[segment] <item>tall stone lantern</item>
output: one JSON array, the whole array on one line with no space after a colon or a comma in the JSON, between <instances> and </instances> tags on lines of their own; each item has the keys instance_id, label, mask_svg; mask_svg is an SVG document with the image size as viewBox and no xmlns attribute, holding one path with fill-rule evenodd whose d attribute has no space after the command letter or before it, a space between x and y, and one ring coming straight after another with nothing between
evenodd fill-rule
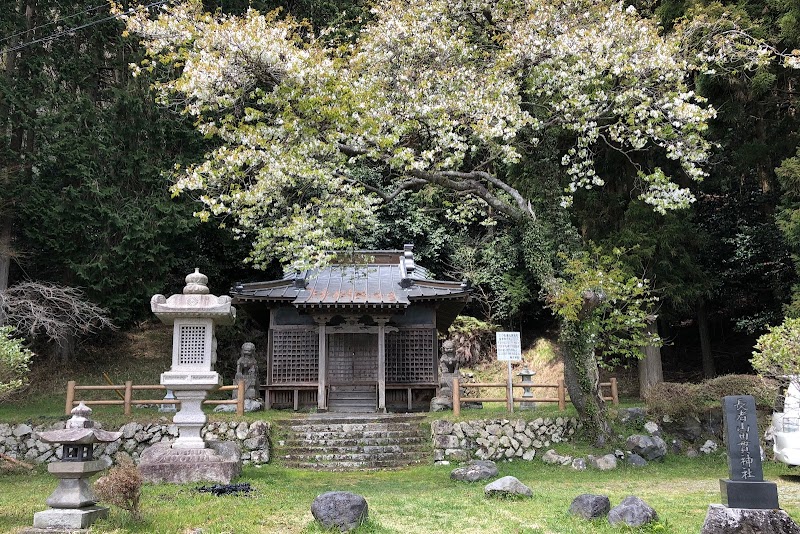
<instances>
[{"instance_id":1,"label":"tall stone lantern","mask_svg":"<svg viewBox=\"0 0 800 534\"><path fill-rule=\"evenodd\" d=\"M221 384L221 377L214 369L216 358L215 326L234 324L236 312L228 296L216 296L209 293L207 277L195 269L194 273L187 275L186 284L181 294L165 297L159 293L151 298L151 310L164 323L173 326L172 362L170 370L161 374L160 382L181 401L181 407L172 420L178 428L178 438L169 446L153 446L143 454L140 469L145 480L153 482L185 482L207 480L227 482L235 470L225 469L218 476L214 474L220 462L239 461L238 456L234 459L220 456L229 456L230 447L220 449L220 444L214 444L211 451L200 435L207 418L202 409L202 403L209 391L217 389Z\"/></svg>"}]
</instances>

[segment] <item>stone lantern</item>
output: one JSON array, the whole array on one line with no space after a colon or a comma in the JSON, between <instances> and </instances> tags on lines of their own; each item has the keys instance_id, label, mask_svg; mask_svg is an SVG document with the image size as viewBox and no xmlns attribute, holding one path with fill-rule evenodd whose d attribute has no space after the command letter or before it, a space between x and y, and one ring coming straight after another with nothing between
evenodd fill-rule
<instances>
[{"instance_id":1,"label":"stone lantern","mask_svg":"<svg viewBox=\"0 0 800 534\"><path fill-rule=\"evenodd\" d=\"M161 374L161 384L173 392L176 398L181 401L181 407L173 419L179 430L179 438L172 444L173 448L186 448L190 449L205 448L200 432L207 419L200 406L208 392L217 389L221 384L221 376L213 369L216 362L216 340L214 329L216 325L231 325L235 319L235 309L231 305L231 297L210 295L207 285L208 278L197 270L187 276L183 294L170 296L156 295L151 298L151 310L165 324L173 325L172 365L170 371Z\"/></svg>"},{"instance_id":2,"label":"stone lantern","mask_svg":"<svg viewBox=\"0 0 800 534\"><path fill-rule=\"evenodd\" d=\"M62 444L62 456L60 462L53 462L48 465L48 471L59 479L59 485L46 501L50 509L34 514L34 528L49 529L86 529L98 519L108 517L108 508L96 506L97 500L89 482L91 476L109 467L110 463L107 459L103 460L93 458L93 451L95 443L109 443L121 438L122 432L109 432L94 427L94 423L88 418L93 410L81 403L71 411L72 416L63 430L48 431L39 433L39 438L46 443Z\"/></svg>"},{"instance_id":3,"label":"stone lantern","mask_svg":"<svg viewBox=\"0 0 800 534\"><path fill-rule=\"evenodd\" d=\"M522 397L524 400L520 404L520 409L524 410L526 409L530 410L535 408L535 402L533 402L534 396L532 392L532 378L536 373L535 371L531 371L526 365L518 374L522 381L523 387L523 393Z\"/></svg>"},{"instance_id":4,"label":"stone lantern","mask_svg":"<svg viewBox=\"0 0 800 534\"><path fill-rule=\"evenodd\" d=\"M207 418L202 409L202 403L208 393L221 386L221 376L213 369L216 362L216 347L215 326L234 324L236 312L228 296L216 296L209 293L207 277L197 269L185 278L186 284L181 294L169 296L156 295L151 298L151 310L164 323L173 326L172 362L170 370L161 374L160 382L181 401L181 407L172 420L178 428L178 438L171 444L150 447L142 456L140 468L144 479L149 482L174 482L179 483L206 480L228 483L239 472L239 455L230 444L210 444L210 450L200 435Z\"/></svg>"}]
</instances>

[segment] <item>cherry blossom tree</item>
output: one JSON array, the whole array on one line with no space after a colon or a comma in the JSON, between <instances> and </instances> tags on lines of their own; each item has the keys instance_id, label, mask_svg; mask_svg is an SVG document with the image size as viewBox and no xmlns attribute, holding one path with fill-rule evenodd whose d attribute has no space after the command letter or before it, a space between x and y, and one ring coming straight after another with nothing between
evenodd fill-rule
<instances>
[{"instance_id":1,"label":"cherry blossom tree","mask_svg":"<svg viewBox=\"0 0 800 534\"><path fill-rule=\"evenodd\" d=\"M605 185L593 164L596 152L610 149L622 153L639 174L636 195L658 212L684 207L695 200L687 185L702 178L712 145L702 136L715 112L686 82L695 71L710 72L732 61L744 69L769 61L775 52L737 29L731 22L703 21L667 35L622 2L590 0L378 0L371 19L351 41L332 42L300 21L252 10L240 17L205 13L199 0L187 0L152 10L127 11L127 31L140 37L150 59L131 67L165 72L156 88L163 102L195 117L197 129L218 142L199 164L177 169L173 194L195 193L202 206L195 214L202 219L216 217L253 242L250 262L261 267L276 257L300 269L325 262L324 250L346 248L375 221L375 208L406 190L432 185L452 190L496 216L535 227L539 217L529 200L507 179L510 167L536 148L546 133L557 129L572 140L560 157L567 179L558 209L567 209L575 192ZM599 295L588 292L582 308L563 330L572 372L571 398L590 398L581 410L599 435L609 432L597 390L595 348L584 322L599 305ZM553 271L540 273L542 287L556 295L560 281ZM361 181L365 165L380 169L380 183ZM669 162L669 166L647 166L647 159ZM785 61L796 64L798 56L788 55Z\"/></svg>"}]
</instances>

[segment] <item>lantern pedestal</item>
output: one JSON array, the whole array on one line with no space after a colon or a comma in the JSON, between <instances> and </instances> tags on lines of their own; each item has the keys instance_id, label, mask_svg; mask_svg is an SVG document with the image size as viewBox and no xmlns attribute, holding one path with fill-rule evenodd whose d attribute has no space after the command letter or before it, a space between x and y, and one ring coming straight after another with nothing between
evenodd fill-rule
<instances>
[{"instance_id":1,"label":"lantern pedestal","mask_svg":"<svg viewBox=\"0 0 800 534\"><path fill-rule=\"evenodd\" d=\"M108 462L101 460L77 462L55 462L48 464L48 471L59 479L59 484L45 502L52 508L69 509L75 509L93 505L98 501L90 485L89 478L95 474L109 467Z\"/></svg>"},{"instance_id":2,"label":"lantern pedestal","mask_svg":"<svg viewBox=\"0 0 800 534\"><path fill-rule=\"evenodd\" d=\"M185 449L177 448L168 444L155 444L143 452L139 466L140 471L144 480L151 483L172 483L179 484L205 481L223 484L228 484L241 474L241 454L238 445L233 442L209 442L207 448L189 448Z\"/></svg>"},{"instance_id":3,"label":"lantern pedestal","mask_svg":"<svg viewBox=\"0 0 800 534\"><path fill-rule=\"evenodd\" d=\"M170 371L161 374L161 384L172 391L177 399L181 401L180 409L173 418L173 422L178 426L179 436L172 445L173 448L188 449L205 449L206 445L200 434L207 421L207 417L202 409L202 403L208 392L217 389L221 384L221 376L215 372L178 372Z\"/></svg>"},{"instance_id":4,"label":"lantern pedestal","mask_svg":"<svg viewBox=\"0 0 800 534\"><path fill-rule=\"evenodd\" d=\"M22 531L26 534L32 534L38 532L46 532L51 534L60 530L71 532L82 529L88 529L93 523L99 519L104 519L108 517L108 508L97 506L90 506L79 509L48 509L34 514L34 528Z\"/></svg>"}]
</instances>

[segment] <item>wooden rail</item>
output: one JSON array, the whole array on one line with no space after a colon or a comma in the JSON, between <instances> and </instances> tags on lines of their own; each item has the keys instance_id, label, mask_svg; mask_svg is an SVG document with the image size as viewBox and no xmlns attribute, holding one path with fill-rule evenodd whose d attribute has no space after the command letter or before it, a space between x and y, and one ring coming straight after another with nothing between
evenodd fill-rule
<instances>
[{"instance_id":1,"label":"wooden rail","mask_svg":"<svg viewBox=\"0 0 800 534\"><path fill-rule=\"evenodd\" d=\"M164 385L134 385L131 381L127 381L122 385L101 385L97 386L87 385L77 385L75 380L67 382L67 387L65 407L65 414L70 415L73 406L82 402L87 405L123 405L125 415L131 415L131 404L168 404L181 405L181 400L149 399L144 400L138 399L133 399L133 392L141 390L167 390ZM245 382L240 380L238 384L220 387L215 391L230 391L237 390L237 400L204 400L204 404L224 405L231 404L236 404L236 413L240 416L244 414L244 402ZM108 400L84 400L76 399L76 391L111 391L115 391L123 398ZM125 392L120 395L120 391Z\"/></svg>"},{"instance_id":2,"label":"wooden rail","mask_svg":"<svg viewBox=\"0 0 800 534\"><path fill-rule=\"evenodd\" d=\"M462 402L504 402L509 412L513 411L513 402L556 402L562 411L566 408L567 394L564 380L560 379L557 384L512 383L510 389L507 383L470 383L464 384L465 387L502 388L506 391L505 397L461 397L458 378L453 379L453 415L459 416ZM513 388L543 388L556 389L556 398L537 399L513 396ZM603 387L610 387L610 395L602 400L612 401L614 405L619 405L617 379L612 377L609 382L600 383L601 393Z\"/></svg>"}]
</instances>

